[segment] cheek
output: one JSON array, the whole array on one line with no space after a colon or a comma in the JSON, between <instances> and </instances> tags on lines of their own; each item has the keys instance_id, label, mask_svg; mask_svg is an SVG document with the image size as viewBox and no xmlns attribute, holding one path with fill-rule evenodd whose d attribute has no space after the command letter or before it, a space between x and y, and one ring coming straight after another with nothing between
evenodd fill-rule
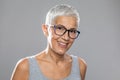
<instances>
[{"instance_id":1,"label":"cheek","mask_svg":"<svg viewBox=\"0 0 120 80\"><path fill-rule=\"evenodd\" d=\"M69 46L71 47L74 42L74 40L72 38L69 42Z\"/></svg>"},{"instance_id":2,"label":"cheek","mask_svg":"<svg viewBox=\"0 0 120 80\"><path fill-rule=\"evenodd\" d=\"M59 36L58 36L55 34L54 33L52 30L50 32L49 30L48 41L50 44L51 44L55 42L55 40L56 42L58 38L59 40Z\"/></svg>"},{"instance_id":3,"label":"cheek","mask_svg":"<svg viewBox=\"0 0 120 80\"><path fill-rule=\"evenodd\" d=\"M74 40L70 40L71 46L74 42Z\"/></svg>"},{"instance_id":4,"label":"cheek","mask_svg":"<svg viewBox=\"0 0 120 80\"><path fill-rule=\"evenodd\" d=\"M53 30L50 35L50 36L52 40L56 40L60 38L60 36L56 35Z\"/></svg>"}]
</instances>

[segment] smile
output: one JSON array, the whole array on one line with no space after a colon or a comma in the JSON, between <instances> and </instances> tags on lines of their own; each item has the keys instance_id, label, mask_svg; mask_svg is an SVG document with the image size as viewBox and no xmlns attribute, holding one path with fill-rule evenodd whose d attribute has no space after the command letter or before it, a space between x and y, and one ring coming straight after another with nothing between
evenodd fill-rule
<instances>
[{"instance_id":1,"label":"smile","mask_svg":"<svg viewBox=\"0 0 120 80\"><path fill-rule=\"evenodd\" d=\"M59 42L58 41L59 46L63 48L67 48L68 44L69 43Z\"/></svg>"}]
</instances>

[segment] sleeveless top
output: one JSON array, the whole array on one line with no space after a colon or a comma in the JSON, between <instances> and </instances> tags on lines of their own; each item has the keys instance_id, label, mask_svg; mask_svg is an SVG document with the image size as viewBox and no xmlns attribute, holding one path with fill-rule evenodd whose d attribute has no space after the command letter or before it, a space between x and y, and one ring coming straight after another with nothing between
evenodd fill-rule
<instances>
[{"instance_id":1,"label":"sleeveless top","mask_svg":"<svg viewBox=\"0 0 120 80\"><path fill-rule=\"evenodd\" d=\"M42 73L42 72L39 67L37 60L36 61L35 57L30 57L28 58L29 62L29 80L52 80L48 78ZM80 69L78 59L78 57L76 56L71 55L72 59L72 64L71 71L69 75L63 79L60 80L81 80L80 73Z\"/></svg>"}]
</instances>

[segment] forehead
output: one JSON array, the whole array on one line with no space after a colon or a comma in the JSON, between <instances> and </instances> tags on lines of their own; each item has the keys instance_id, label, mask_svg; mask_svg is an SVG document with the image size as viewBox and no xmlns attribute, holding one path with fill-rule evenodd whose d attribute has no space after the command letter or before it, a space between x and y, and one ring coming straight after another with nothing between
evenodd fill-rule
<instances>
[{"instance_id":1,"label":"forehead","mask_svg":"<svg viewBox=\"0 0 120 80\"><path fill-rule=\"evenodd\" d=\"M77 28L77 21L76 17L70 16L58 16L55 20L55 24L58 25L59 24L65 26L67 28Z\"/></svg>"}]
</instances>

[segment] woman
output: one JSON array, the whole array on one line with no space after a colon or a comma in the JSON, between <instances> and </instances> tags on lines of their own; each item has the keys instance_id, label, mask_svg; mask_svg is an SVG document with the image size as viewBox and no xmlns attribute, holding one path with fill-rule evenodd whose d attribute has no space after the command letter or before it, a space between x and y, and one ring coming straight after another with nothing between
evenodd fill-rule
<instances>
[{"instance_id":1,"label":"woman","mask_svg":"<svg viewBox=\"0 0 120 80\"><path fill-rule=\"evenodd\" d=\"M18 62L14 70L11 80L85 80L85 76L87 67L85 61L81 58L76 56L70 55L66 53L73 43L75 39L79 36L80 32L77 29L79 25L79 21L80 21L78 12L72 7L68 5L62 4L63 5L58 5L52 8L47 14L46 19L46 23L42 25L42 29L47 39L47 45L46 49L39 53L33 56L22 59Z\"/></svg>"}]
</instances>

